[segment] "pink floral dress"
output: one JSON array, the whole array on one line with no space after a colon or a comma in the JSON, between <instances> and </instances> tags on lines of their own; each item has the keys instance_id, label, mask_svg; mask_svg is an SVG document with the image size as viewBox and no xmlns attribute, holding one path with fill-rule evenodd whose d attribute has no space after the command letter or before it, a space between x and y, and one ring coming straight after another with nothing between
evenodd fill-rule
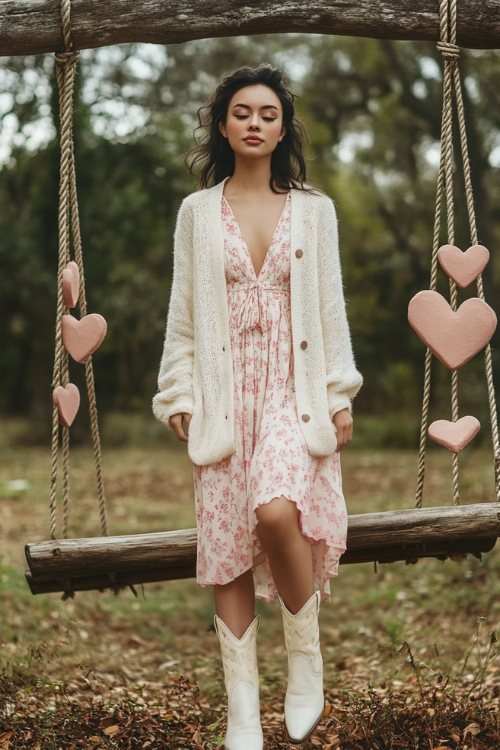
<instances>
[{"instance_id":1,"label":"pink floral dress","mask_svg":"<svg viewBox=\"0 0 500 750\"><path fill-rule=\"evenodd\" d=\"M269 565L260 545L256 529L255 509L277 497L284 496L296 504L301 513L301 529L312 545L315 587L320 590L323 599L330 599L330 578L338 573L338 561L345 548L347 528L347 514L342 489L339 453L319 458L310 456L300 428L295 403L290 302L290 238L291 202L289 194L258 278L238 224L226 199L222 198L222 216L225 252L225 268L234 377L234 397L236 453L218 463L206 466L193 466L198 534L197 579L201 585L227 584L252 567L257 598L274 599L276 591Z\"/></svg>"}]
</instances>

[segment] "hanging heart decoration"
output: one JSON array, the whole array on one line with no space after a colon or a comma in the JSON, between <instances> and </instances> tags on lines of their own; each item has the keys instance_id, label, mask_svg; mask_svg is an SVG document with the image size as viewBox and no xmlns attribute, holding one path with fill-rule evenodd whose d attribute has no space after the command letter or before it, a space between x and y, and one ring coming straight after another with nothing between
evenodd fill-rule
<instances>
[{"instance_id":1,"label":"hanging heart decoration","mask_svg":"<svg viewBox=\"0 0 500 750\"><path fill-rule=\"evenodd\" d=\"M62 289L64 304L69 308L74 308L78 302L80 285L80 274L78 266L75 261L70 261L67 265L62 274Z\"/></svg>"},{"instance_id":2,"label":"hanging heart decoration","mask_svg":"<svg viewBox=\"0 0 500 750\"><path fill-rule=\"evenodd\" d=\"M478 298L468 299L454 312L445 298L435 291L424 290L417 293L410 301L408 309L408 317L410 324L425 344L445 366L451 370L456 370L467 362L488 343L496 328L497 320L495 313L487 303Z\"/></svg>"},{"instance_id":3,"label":"hanging heart decoration","mask_svg":"<svg viewBox=\"0 0 500 750\"><path fill-rule=\"evenodd\" d=\"M105 319L99 314L93 313L83 317L79 320L69 314L62 315L62 338L65 348L75 361L82 363L86 362L93 353L98 349L105 337L107 329L107 325Z\"/></svg>"},{"instance_id":4,"label":"hanging heart decoration","mask_svg":"<svg viewBox=\"0 0 500 750\"><path fill-rule=\"evenodd\" d=\"M78 411L80 403L80 395L79 390L76 385L70 383L64 387L58 385L53 392L53 403L58 407L59 420L60 424L70 428Z\"/></svg>"},{"instance_id":5,"label":"hanging heart decoration","mask_svg":"<svg viewBox=\"0 0 500 750\"><path fill-rule=\"evenodd\" d=\"M457 247L453 245L444 245L438 249L438 259L441 266L445 272L460 288L465 288L474 281L484 269L488 262L490 255L488 249L481 245L473 245L463 252Z\"/></svg>"},{"instance_id":6,"label":"hanging heart decoration","mask_svg":"<svg viewBox=\"0 0 500 750\"><path fill-rule=\"evenodd\" d=\"M458 453L466 447L480 430L480 422L474 416L465 416L455 422L444 420L438 420L434 422L429 426L428 433L432 440L453 452Z\"/></svg>"}]
</instances>

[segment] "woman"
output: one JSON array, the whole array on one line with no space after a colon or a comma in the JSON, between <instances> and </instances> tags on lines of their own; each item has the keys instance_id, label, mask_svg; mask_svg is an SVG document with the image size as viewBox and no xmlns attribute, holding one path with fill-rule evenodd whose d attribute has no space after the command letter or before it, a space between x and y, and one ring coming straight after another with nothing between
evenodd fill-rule
<instances>
[{"instance_id":1,"label":"woman","mask_svg":"<svg viewBox=\"0 0 500 750\"><path fill-rule=\"evenodd\" d=\"M323 716L324 702L318 619L320 598L330 599L329 578L337 573L339 559L345 548L347 516L341 485L339 451L352 437L351 402L363 382L354 362L343 297L335 212L329 197L305 185L304 132L294 113L294 97L285 85L282 72L264 64L256 68L243 68L224 79L199 117L204 139L193 152L191 170L197 170L200 190L185 199L179 211L174 242L174 273L158 392L153 401L154 415L173 429L179 439L188 442L188 452L193 463L198 532L197 581L202 585L213 585L216 611L215 626L220 642L228 701L227 750L259 750L263 747L255 641L260 618L255 616L255 597L271 599L278 595L283 618L289 670L284 719L289 742L299 744L309 737Z\"/></svg>"}]
</instances>

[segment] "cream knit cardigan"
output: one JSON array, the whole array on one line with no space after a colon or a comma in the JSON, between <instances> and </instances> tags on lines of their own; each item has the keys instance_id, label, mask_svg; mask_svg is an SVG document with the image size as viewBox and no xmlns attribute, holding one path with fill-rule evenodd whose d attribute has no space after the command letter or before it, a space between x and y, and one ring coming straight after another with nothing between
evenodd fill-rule
<instances>
[{"instance_id":1,"label":"cream knit cardigan","mask_svg":"<svg viewBox=\"0 0 500 750\"><path fill-rule=\"evenodd\" d=\"M174 269L165 340L158 381L159 390L153 400L153 411L156 417L167 425L171 415L188 412L192 417L189 428L188 453L194 465L206 465L218 462L235 452L233 388L233 372L225 279L223 234L221 216L222 184L192 194L183 201L178 214L174 242ZM291 268L290 275L292 335L297 413L309 452L314 456L327 456L336 450L336 434L331 419L336 412L348 407L361 386L362 378L355 366L345 310L338 246L337 220L333 204L326 195L295 189L291 191Z\"/></svg>"}]
</instances>

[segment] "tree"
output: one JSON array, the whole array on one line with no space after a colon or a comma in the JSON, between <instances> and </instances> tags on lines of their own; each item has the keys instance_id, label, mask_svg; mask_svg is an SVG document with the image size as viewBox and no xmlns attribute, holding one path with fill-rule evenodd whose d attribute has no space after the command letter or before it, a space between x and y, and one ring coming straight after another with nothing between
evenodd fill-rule
<instances>
[{"instance_id":1,"label":"tree","mask_svg":"<svg viewBox=\"0 0 500 750\"><path fill-rule=\"evenodd\" d=\"M109 322L109 334L95 361L100 410L135 407L147 410L154 391L168 297L173 226L180 199L195 187L183 164L183 155L190 146L197 111L220 78L240 65L266 61L286 68L298 95L297 106L310 134L310 179L335 198L339 215L345 286L358 363L366 378L357 409L381 413L390 408L419 414L424 348L405 320L410 296L428 286L441 108L441 65L431 44L344 39L293 34L194 41L165 48L135 44L82 53L79 69L75 126L78 183L90 311L103 313ZM54 128L44 126L50 143L31 154L29 134L55 96L46 83L53 62L39 57L24 68L16 58L7 90L12 92L20 137L7 166L1 171L0 264L7 271L0 277L0 312L7 323L2 332L2 410L28 404L36 411L50 408L50 381L55 303L57 163ZM480 239L493 250L500 226L497 171L500 163L498 61L494 55L476 52L465 55L463 70ZM486 278L489 303L498 298L498 270L492 257ZM468 393L477 393L479 358L465 373ZM457 243L468 242L459 202ZM445 389L445 374L438 374L436 395Z\"/></svg>"},{"instance_id":2,"label":"tree","mask_svg":"<svg viewBox=\"0 0 500 750\"><path fill-rule=\"evenodd\" d=\"M340 211L350 205L349 230L355 237L344 236L346 282L351 294L350 306L360 362L368 381L359 403L379 409L402 398L408 403L419 398L423 348L406 323L406 305L413 294L428 286L435 198L442 95L441 62L432 44L368 40L317 38L311 42L311 56L315 63L304 85L304 96L310 116L328 128L328 136L313 144L319 164L327 164L331 142L339 163L349 146L348 165L338 172L334 182L340 190L339 201ZM494 56L477 53L463 54L462 75L480 242L494 249L500 226L491 209L498 197L498 155L490 153L498 140L498 113L500 98L490 78L498 74L498 61ZM461 175L457 170L457 241L465 250L470 243ZM486 292L491 303L498 299L499 281L493 256L484 273ZM471 366L469 383L475 382L480 361Z\"/></svg>"}]
</instances>

